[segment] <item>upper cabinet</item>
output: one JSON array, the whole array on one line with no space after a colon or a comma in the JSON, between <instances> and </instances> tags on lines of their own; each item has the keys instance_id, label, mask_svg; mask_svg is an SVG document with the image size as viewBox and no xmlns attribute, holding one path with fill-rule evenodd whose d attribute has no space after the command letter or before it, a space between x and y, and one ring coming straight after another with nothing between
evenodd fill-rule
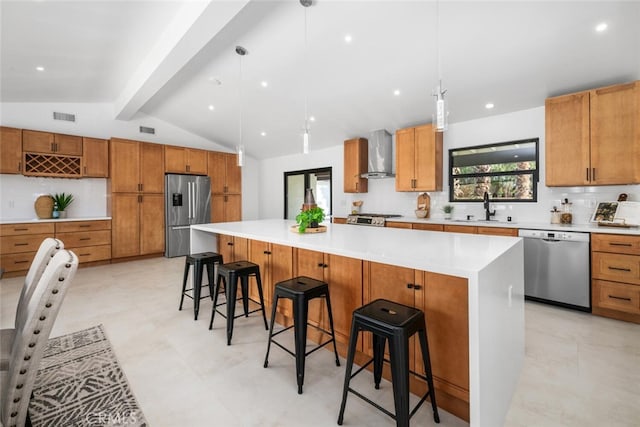
<instances>
[{"instance_id":1,"label":"upper cabinet","mask_svg":"<svg viewBox=\"0 0 640 427\"><path fill-rule=\"evenodd\" d=\"M109 160L109 151L108 140L84 137L82 146L83 146L82 162L83 164L83 177L108 177Z\"/></svg>"},{"instance_id":2,"label":"upper cabinet","mask_svg":"<svg viewBox=\"0 0 640 427\"><path fill-rule=\"evenodd\" d=\"M344 193L366 193L368 190L368 179L360 176L367 172L368 164L368 143L367 139L361 138L357 138L344 141Z\"/></svg>"},{"instance_id":3,"label":"upper cabinet","mask_svg":"<svg viewBox=\"0 0 640 427\"><path fill-rule=\"evenodd\" d=\"M241 194L242 187L241 182L241 169L237 164L237 155L232 153L214 152L208 152L208 174L211 179L211 192L214 194Z\"/></svg>"},{"instance_id":4,"label":"upper cabinet","mask_svg":"<svg viewBox=\"0 0 640 427\"><path fill-rule=\"evenodd\" d=\"M0 173L5 174L22 174L22 130L3 126L4 127L0 127Z\"/></svg>"},{"instance_id":5,"label":"upper cabinet","mask_svg":"<svg viewBox=\"0 0 640 427\"><path fill-rule=\"evenodd\" d=\"M164 153L162 145L115 138L111 138L110 147L110 192L131 192L164 193Z\"/></svg>"},{"instance_id":6,"label":"upper cabinet","mask_svg":"<svg viewBox=\"0 0 640 427\"><path fill-rule=\"evenodd\" d=\"M640 182L640 81L630 83L617 85L546 99L545 103L546 129L545 147L546 171L546 186L566 186L636 184Z\"/></svg>"},{"instance_id":7,"label":"upper cabinet","mask_svg":"<svg viewBox=\"0 0 640 427\"><path fill-rule=\"evenodd\" d=\"M443 144L442 133L435 133L431 124L396 130L396 191L442 191L442 168Z\"/></svg>"},{"instance_id":8,"label":"upper cabinet","mask_svg":"<svg viewBox=\"0 0 640 427\"><path fill-rule=\"evenodd\" d=\"M27 130L23 130L22 141L23 141L22 150L25 152L66 155L77 156L82 156L82 137L80 136L57 134L46 132Z\"/></svg>"},{"instance_id":9,"label":"upper cabinet","mask_svg":"<svg viewBox=\"0 0 640 427\"><path fill-rule=\"evenodd\" d=\"M207 173L207 151L203 150L182 147L170 146L164 146L165 164L165 171L172 173L180 173L206 175Z\"/></svg>"}]
</instances>

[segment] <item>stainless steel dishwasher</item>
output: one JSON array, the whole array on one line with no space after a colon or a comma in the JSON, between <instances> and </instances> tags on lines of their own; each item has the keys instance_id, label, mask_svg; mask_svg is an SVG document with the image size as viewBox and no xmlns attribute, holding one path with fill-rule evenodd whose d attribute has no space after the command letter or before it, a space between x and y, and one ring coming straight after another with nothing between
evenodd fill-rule
<instances>
[{"instance_id":1,"label":"stainless steel dishwasher","mask_svg":"<svg viewBox=\"0 0 640 427\"><path fill-rule=\"evenodd\" d=\"M591 311L590 274L590 233L544 230L536 230L520 229L518 235L524 239L524 274L525 298L550 303L584 311Z\"/></svg>"}]
</instances>

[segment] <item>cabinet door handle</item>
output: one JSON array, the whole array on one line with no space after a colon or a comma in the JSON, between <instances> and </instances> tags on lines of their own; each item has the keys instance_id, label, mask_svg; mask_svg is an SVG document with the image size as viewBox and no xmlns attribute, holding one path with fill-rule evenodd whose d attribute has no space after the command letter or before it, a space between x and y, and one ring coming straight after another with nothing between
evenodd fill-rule
<instances>
[{"instance_id":1,"label":"cabinet door handle","mask_svg":"<svg viewBox=\"0 0 640 427\"><path fill-rule=\"evenodd\" d=\"M144 185L142 182L140 185L140 190L143 191L144 191Z\"/></svg>"},{"instance_id":2,"label":"cabinet door handle","mask_svg":"<svg viewBox=\"0 0 640 427\"><path fill-rule=\"evenodd\" d=\"M615 267L609 266L608 268L609 270L622 271L627 272L631 272L631 269L627 268Z\"/></svg>"},{"instance_id":3,"label":"cabinet door handle","mask_svg":"<svg viewBox=\"0 0 640 427\"><path fill-rule=\"evenodd\" d=\"M617 246L632 247L632 244L630 243L622 243L610 242L609 245L612 246Z\"/></svg>"},{"instance_id":4,"label":"cabinet door handle","mask_svg":"<svg viewBox=\"0 0 640 427\"><path fill-rule=\"evenodd\" d=\"M596 168L592 168L592 180L595 181L596 181Z\"/></svg>"},{"instance_id":5,"label":"cabinet door handle","mask_svg":"<svg viewBox=\"0 0 640 427\"><path fill-rule=\"evenodd\" d=\"M89 224L82 224L78 226L81 228L87 228L92 226Z\"/></svg>"},{"instance_id":6,"label":"cabinet door handle","mask_svg":"<svg viewBox=\"0 0 640 427\"><path fill-rule=\"evenodd\" d=\"M27 263L30 261L28 260L17 260L19 261L14 261L14 264L18 264Z\"/></svg>"},{"instance_id":7,"label":"cabinet door handle","mask_svg":"<svg viewBox=\"0 0 640 427\"><path fill-rule=\"evenodd\" d=\"M608 295L608 298L614 299L627 301L631 301L631 298L625 297L620 297L612 295Z\"/></svg>"},{"instance_id":8,"label":"cabinet door handle","mask_svg":"<svg viewBox=\"0 0 640 427\"><path fill-rule=\"evenodd\" d=\"M409 283L406 285L408 289L413 289L415 285L411 283Z\"/></svg>"},{"instance_id":9,"label":"cabinet door handle","mask_svg":"<svg viewBox=\"0 0 640 427\"><path fill-rule=\"evenodd\" d=\"M22 170L22 164L20 161L18 164L18 172L21 172Z\"/></svg>"},{"instance_id":10,"label":"cabinet door handle","mask_svg":"<svg viewBox=\"0 0 640 427\"><path fill-rule=\"evenodd\" d=\"M414 289L417 290L421 290L422 288L422 286L418 284L414 284Z\"/></svg>"},{"instance_id":11,"label":"cabinet door handle","mask_svg":"<svg viewBox=\"0 0 640 427\"><path fill-rule=\"evenodd\" d=\"M266 255L270 255L273 254L269 251L266 251L266 250L262 252Z\"/></svg>"},{"instance_id":12,"label":"cabinet door handle","mask_svg":"<svg viewBox=\"0 0 640 427\"><path fill-rule=\"evenodd\" d=\"M317 266L321 268L323 267L323 263L318 263L318 265Z\"/></svg>"},{"instance_id":13,"label":"cabinet door handle","mask_svg":"<svg viewBox=\"0 0 640 427\"><path fill-rule=\"evenodd\" d=\"M138 195L138 203L141 203L142 201L142 196L140 195Z\"/></svg>"},{"instance_id":14,"label":"cabinet door handle","mask_svg":"<svg viewBox=\"0 0 640 427\"><path fill-rule=\"evenodd\" d=\"M28 243L15 243L14 246L28 246Z\"/></svg>"},{"instance_id":15,"label":"cabinet door handle","mask_svg":"<svg viewBox=\"0 0 640 427\"><path fill-rule=\"evenodd\" d=\"M358 191L358 182L355 183L355 189L357 193Z\"/></svg>"},{"instance_id":16,"label":"cabinet door handle","mask_svg":"<svg viewBox=\"0 0 640 427\"><path fill-rule=\"evenodd\" d=\"M90 253L81 253L78 255L83 256L89 256L92 254Z\"/></svg>"},{"instance_id":17,"label":"cabinet door handle","mask_svg":"<svg viewBox=\"0 0 640 427\"><path fill-rule=\"evenodd\" d=\"M229 246L233 246L234 245L233 242L227 242L228 247Z\"/></svg>"},{"instance_id":18,"label":"cabinet door handle","mask_svg":"<svg viewBox=\"0 0 640 427\"><path fill-rule=\"evenodd\" d=\"M328 268L328 264L323 264L323 268Z\"/></svg>"},{"instance_id":19,"label":"cabinet door handle","mask_svg":"<svg viewBox=\"0 0 640 427\"><path fill-rule=\"evenodd\" d=\"M28 231L28 228L14 228L14 231Z\"/></svg>"},{"instance_id":20,"label":"cabinet door handle","mask_svg":"<svg viewBox=\"0 0 640 427\"><path fill-rule=\"evenodd\" d=\"M590 181L590 169L588 168L586 168L586 181Z\"/></svg>"},{"instance_id":21,"label":"cabinet door handle","mask_svg":"<svg viewBox=\"0 0 640 427\"><path fill-rule=\"evenodd\" d=\"M89 237L83 237L85 238L81 238L78 240L83 241L88 241L92 239Z\"/></svg>"}]
</instances>

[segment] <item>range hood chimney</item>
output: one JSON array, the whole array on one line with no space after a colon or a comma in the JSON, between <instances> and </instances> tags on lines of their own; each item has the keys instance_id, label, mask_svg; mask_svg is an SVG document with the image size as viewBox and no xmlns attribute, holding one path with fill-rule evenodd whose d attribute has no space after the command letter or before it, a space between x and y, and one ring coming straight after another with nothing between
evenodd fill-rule
<instances>
[{"instance_id":1,"label":"range hood chimney","mask_svg":"<svg viewBox=\"0 0 640 427\"><path fill-rule=\"evenodd\" d=\"M390 133L383 129L372 132L368 140L368 172L360 176L363 178L387 178L396 176L392 172L392 137Z\"/></svg>"}]
</instances>

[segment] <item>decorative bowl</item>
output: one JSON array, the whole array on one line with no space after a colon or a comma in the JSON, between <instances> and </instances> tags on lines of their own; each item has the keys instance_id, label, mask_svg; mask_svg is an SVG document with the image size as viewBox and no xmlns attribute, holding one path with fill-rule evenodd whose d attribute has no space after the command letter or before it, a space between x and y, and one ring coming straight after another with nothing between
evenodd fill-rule
<instances>
[{"instance_id":1,"label":"decorative bowl","mask_svg":"<svg viewBox=\"0 0 640 427\"><path fill-rule=\"evenodd\" d=\"M414 211L417 218L426 218L428 214L428 210L422 209L418 209Z\"/></svg>"}]
</instances>

